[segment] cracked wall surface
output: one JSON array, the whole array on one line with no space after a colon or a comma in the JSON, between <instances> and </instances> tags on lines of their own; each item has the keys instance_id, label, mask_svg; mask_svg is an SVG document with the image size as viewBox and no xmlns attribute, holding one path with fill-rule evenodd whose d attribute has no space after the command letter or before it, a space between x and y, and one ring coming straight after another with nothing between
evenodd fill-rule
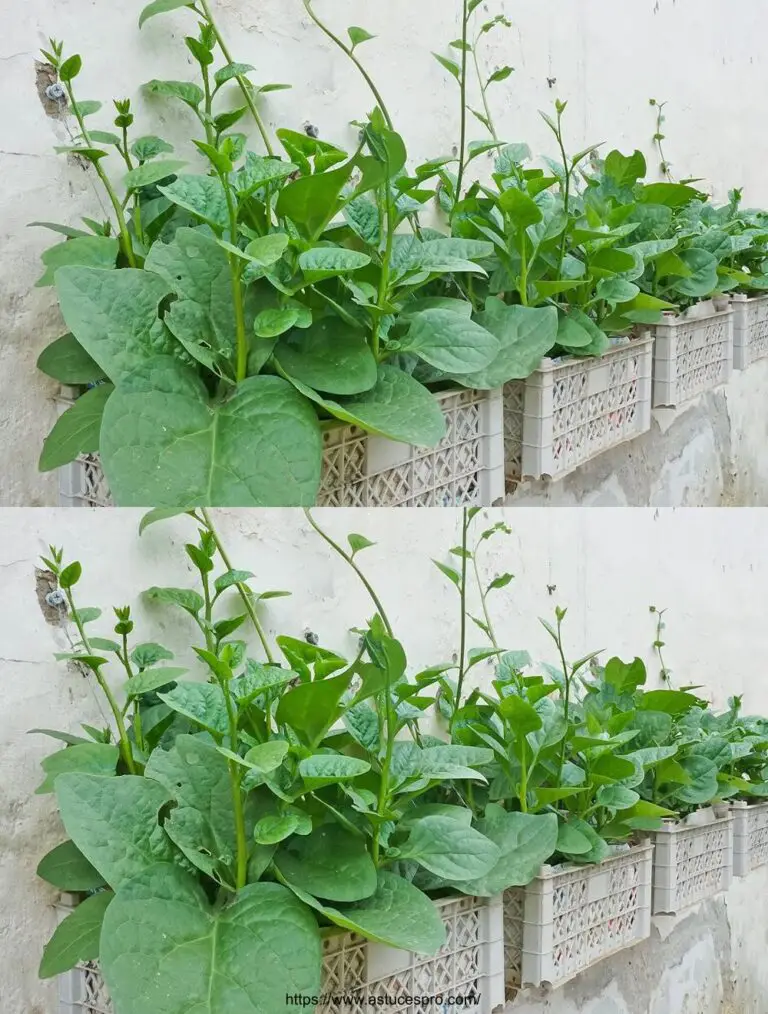
<instances>
[{"instance_id":1,"label":"cracked wall surface","mask_svg":"<svg viewBox=\"0 0 768 1014\"><path fill-rule=\"evenodd\" d=\"M513 30L490 37L489 66L514 65L515 71L491 96L501 138L528 141L534 152L552 152L548 130L537 114L557 97L568 100L567 137L572 152L597 141L622 148L645 147L653 170L658 161L650 143L655 125L648 98L667 99L667 156L677 177L703 176L723 199L730 186L744 186L746 202L768 204L768 181L762 169L768 155L768 135L753 128L764 116L765 64L761 59L765 12L762 0L743 0L736 16L723 0L535 0L490 0L481 10L506 13L516 23ZM137 128L176 140L183 157L192 157L193 120L184 107L139 99L139 85L152 78L186 79L194 72L182 40L194 27L187 11L158 18L137 30L138 5L97 4L89 0L26 0L18 5L3 4L0 46L0 173L0 426L0 505L56 505L57 479L36 471L41 442L56 418L55 386L36 372L35 361L42 348L64 330L50 290L33 288L40 274L39 255L55 237L28 224L39 219L76 223L83 214L99 218L105 214L91 171L54 154L53 147L69 142L68 127L38 90L47 77L38 64L39 50L52 34L83 55L84 69L76 84L81 98L103 100L105 109L89 123L106 130L113 96L137 98ZM370 108L371 98L357 74L308 21L299 0L221 0L214 4L236 60L254 63L259 82L290 82L294 89L266 96L263 111L271 130L278 124L300 130L309 121L328 139L347 145L355 142L350 122ZM460 3L437 0L377 2L366 0L318 1L335 29L360 24L379 37L360 51L406 140L413 164L450 152L459 135L457 86L430 55L456 38ZM751 496L754 481L767 482L757 462L743 465L737 453L737 472L746 466L751 474L725 488L715 480L678 480L674 462L648 481L657 503L668 502L666 488L683 486L684 502L734 496L737 503ZM712 470L725 445L694 436L685 468ZM589 487L573 497L607 503L632 501L616 481L597 491ZM753 391L739 410L747 422L762 406ZM478 174L489 171L489 156L474 162ZM109 167L119 177L120 169L110 156ZM655 459L666 452L658 449L647 452Z\"/></svg>"},{"instance_id":2,"label":"cracked wall surface","mask_svg":"<svg viewBox=\"0 0 768 1014\"><path fill-rule=\"evenodd\" d=\"M768 592L768 560L754 550L768 534L765 511L744 511L738 520L728 511L521 509L487 512L512 526L513 535L487 543L481 567L489 577L511 571L516 578L488 602L500 643L512 649L527 649L537 661L553 661L549 639L537 618L552 617L555 606L568 607L565 628L568 653L573 659L603 647L606 656L644 657L654 686L661 666L652 649L657 622L648 607L667 608L664 659L674 685L699 684L711 688L716 705L723 707L731 694L744 694L746 710L768 714L768 686L756 661L768 656L768 630L764 615ZM55 924L54 892L34 876L40 857L65 838L50 797L33 794L42 779L39 763L57 744L28 730L47 727L75 733L81 720L100 727L106 720L88 678L52 658L70 647L55 610L44 600L51 584L38 560L51 543L64 548L67 561L80 559L84 575L76 590L79 606L101 606L105 616L90 629L92 635L110 636L111 606L131 603L140 639L162 642L176 652L178 664L197 670L190 644L196 642L191 618L141 601L140 591L155 584L191 588L194 582L183 546L194 537L194 523L185 517L153 526L138 537L139 511L0 510L0 1006L3 1014L55 1014L54 986L36 980L39 955ZM766 1014L754 989L767 986L765 905L768 872L734 885L726 898L704 907L694 916L659 924L652 940L602 964L549 997L527 992L511 1010L519 1014ZM354 658L358 639L349 630L364 625L372 610L355 577L311 530L300 510L214 512L234 567L254 571L256 590L290 590L292 597L270 600L260 608L268 636L317 634L322 645ZM318 510L314 516L337 541L356 531L376 543L359 558L406 650L412 671L449 660L459 646L458 601L454 587L434 567L460 539L458 513L438 508L424 511ZM119 695L124 680L112 665L104 670ZM472 670L478 681L490 680L493 668L488 662ZM733 1006L718 1008L718 997Z\"/></svg>"}]
</instances>

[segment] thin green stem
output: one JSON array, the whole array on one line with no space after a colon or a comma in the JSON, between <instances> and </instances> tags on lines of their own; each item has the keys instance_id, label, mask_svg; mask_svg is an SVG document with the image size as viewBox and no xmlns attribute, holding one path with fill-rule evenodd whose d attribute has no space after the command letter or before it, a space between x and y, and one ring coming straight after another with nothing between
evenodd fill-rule
<instances>
[{"instance_id":1,"label":"thin green stem","mask_svg":"<svg viewBox=\"0 0 768 1014\"><path fill-rule=\"evenodd\" d=\"M228 763L235 822L237 850L236 886L238 891L245 886L247 878L248 846L245 828L244 809L241 789L242 771L241 765L231 759ZM237 752L238 737L237 714L232 699L228 683L223 679L220 684L225 700L228 718L230 745L230 750Z\"/></svg>"},{"instance_id":2,"label":"thin green stem","mask_svg":"<svg viewBox=\"0 0 768 1014\"><path fill-rule=\"evenodd\" d=\"M386 210L386 243L382 260L377 302L378 310L372 334L371 349L376 359L380 360L380 338L381 322L384 311L383 307L388 297L392 255L394 243L394 211L389 191L388 181L383 188L383 199Z\"/></svg>"},{"instance_id":3,"label":"thin green stem","mask_svg":"<svg viewBox=\"0 0 768 1014\"><path fill-rule=\"evenodd\" d=\"M347 45L325 25L315 13L311 6L312 0L302 0L304 6L309 17L316 25L352 62L361 74L372 93L389 129L393 130L393 123L382 96L370 75L354 53L353 47Z\"/></svg>"},{"instance_id":4,"label":"thin green stem","mask_svg":"<svg viewBox=\"0 0 768 1014\"><path fill-rule=\"evenodd\" d=\"M100 164L100 160L96 159L92 164L109 198L117 218L122 248L130 267L135 268L137 265L122 205L105 171ZM94 147L82 115L78 110L71 82L64 82L70 106L73 111L78 123L82 137L87 147Z\"/></svg>"},{"instance_id":5,"label":"thin green stem","mask_svg":"<svg viewBox=\"0 0 768 1014\"><path fill-rule=\"evenodd\" d=\"M470 522L468 509L464 507L462 514L462 543L460 591L460 636L459 669L456 692L455 702L450 724L452 730L456 715L461 705L461 699L466 670L466 602L467 580L467 557L468 531Z\"/></svg>"},{"instance_id":6,"label":"thin green stem","mask_svg":"<svg viewBox=\"0 0 768 1014\"><path fill-rule=\"evenodd\" d=\"M564 767L565 761L568 737L568 733L567 729L570 711L570 699L571 677L563 648L561 631L562 625L562 617L558 614L557 623L557 637L556 642L561 663L563 670L565 684L564 693L564 707L565 731L562 742L559 762L558 777L557 785L560 785L562 781L562 772Z\"/></svg>"},{"instance_id":7,"label":"thin green stem","mask_svg":"<svg viewBox=\"0 0 768 1014\"><path fill-rule=\"evenodd\" d=\"M379 597L366 577L356 563L352 555L348 553L324 531L320 527L314 519L309 509L305 508L304 513L311 526L322 539L351 567L358 577L372 600L389 636L393 637L393 631Z\"/></svg>"},{"instance_id":8,"label":"thin green stem","mask_svg":"<svg viewBox=\"0 0 768 1014\"><path fill-rule=\"evenodd\" d=\"M257 108L247 79L242 75L236 75L235 79L238 83L247 105L256 124L267 152L270 157L274 156L274 151L261 116ZM234 61L213 17L208 0L199 0L203 16L213 31L217 42L227 63L231 65Z\"/></svg>"},{"instance_id":9,"label":"thin green stem","mask_svg":"<svg viewBox=\"0 0 768 1014\"><path fill-rule=\"evenodd\" d=\"M204 89L204 104L205 116L203 120L203 126L205 131L207 144L214 146L215 142L214 130L211 123L212 111L212 95L211 91L209 70L207 65L201 63L201 72Z\"/></svg>"},{"instance_id":10,"label":"thin green stem","mask_svg":"<svg viewBox=\"0 0 768 1014\"><path fill-rule=\"evenodd\" d=\"M467 95L468 31L470 13L469 8L469 0L463 0L462 25L462 39L460 90L461 113L460 124L459 164L456 187L456 204L461 200L461 193L466 167L467 106Z\"/></svg>"},{"instance_id":11,"label":"thin green stem","mask_svg":"<svg viewBox=\"0 0 768 1014\"><path fill-rule=\"evenodd\" d=\"M203 631L206 643L206 649L210 652L214 652L215 648L214 639L211 627L213 605L211 600L209 578L208 573L201 571L201 579L204 596L204 613L205 625Z\"/></svg>"},{"instance_id":12,"label":"thin green stem","mask_svg":"<svg viewBox=\"0 0 768 1014\"><path fill-rule=\"evenodd\" d=\"M558 112L557 129L556 136L563 163L565 176L563 202L564 212L567 221L570 205L571 167L570 167L562 136L562 113ZM559 252L557 272L557 278L561 278L561 272L566 252L569 230L567 226L564 229Z\"/></svg>"},{"instance_id":13,"label":"thin green stem","mask_svg":"<svg viewBox=\"0 0 768 1014\"><path fill-rule=\"evenodd\" d=\"M238 384L246 379L249 345L246 333L244 305L242 287L242 259L234 254L228 254L228 258L230 270L236 329L236 380ZM230 227L230 242L236 246L238 233L238 220L237 207L229 183L224 173L219 174L224 190L229 215Z\"/></svg>"},{"instance_id":14,"label":"thin green stem","mask_svg":"<svg viewBox=\"0 0 768 1014\"><path fill-rule=\"evenodd\" d=\"M246 610L256 631L269 664L274 664L274 659L265 632L259 619L247 588L242 582L237 582L235 586L240 596ZM209 512L206 508L202 508L201 513L204 525L213 537L219 554L228 571L234 570L224 546L213 523Z\"/></svg>"},{"instance_id":15,"label":"thin green stem","mask_svg":"<svg viewBox=\"0 0 768 1014\"><path fill-rule=\"evenodd\" d=\"M494 648L498 650L499 646L495 634L487 605L487 593L482 584L477 561L477 552L483 540L479 538L472 555L473 566L477 585L479 591L484 618L485 622L491 642Z\"/></svg>"},{"instance_id":16,"label":"thin green stem","mask_svg":"<svg viewBox=\"0 0 768 1014\"><path fill-rule=\"evenodd\" d=\"M472 52L475 69L480 88L483 106L487 122L494 141L498 142L499 140L491 112L489 103L487 97L487 89L484 84L477 55L477 46L483 33L481 32L476 36L472 48Z\"/></svg>"},{"instance_id":17,"label":"thin green stem","mask_svg":"<svg viewBox=\"0 0 768 1014\"><path fill-rule=\"evenodd\" d=\"M108 702L117 726L121 754L130 773L135 775L136 769L131 747L127 734L122 713L112 692L107 682L101 673L99 667L95 667L93 671L97 681ZM71 589L64 589L70 613L75 623L83 645L88 655L93 655L94 653L77 611Z\"/></svg>"}]
</instances>

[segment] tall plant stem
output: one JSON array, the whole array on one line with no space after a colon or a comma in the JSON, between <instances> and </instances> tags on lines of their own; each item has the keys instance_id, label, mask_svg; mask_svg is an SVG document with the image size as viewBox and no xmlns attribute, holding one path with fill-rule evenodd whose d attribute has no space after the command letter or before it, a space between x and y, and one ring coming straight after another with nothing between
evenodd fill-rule
<instances>
[{"instance_id":1,"label":"tall plant stem","mask_svg":"<svg viewBox=\"0 0 768 1014\"><path fill-rule=\"evenodd\" d=\"M459 163L456 187L456 204L461 200L461 191L465 173L466 165L467 106L467 75L468 29L470 13L469 8L469 0L463 0L462 25L462 40L460 91L461 112L460 121L460 130Z\"/></svg>"},{"instance_id":2,"label":"tall plant stem","mask_svg":"<svg viewBox=\"0 0 768 1014\"><path fill-rule=\"evenodd\" d=\"M484 618L488 633L494 649L498 650L499 646L495 634L487 605L487 594L482 584L477 561L477 553L482 541L478 540L472 555L473 567L476 581L481 601Z\"/></svg>"},{"instance_id":3,"label":"tall plant stem","mask_svg":"<svg viewBox=\"0 0 768 1014\"><path fill-rule=\"evenodd\" d=\"M245 886L247 877L248 848L245 825L243 802L241 788L242 768L237 762L230 760L228 763L235 822L237 850L237 862L236 885L238 892ZM237 714L233 704L228 682L221 680L220 684L225 700L229 726L230 750L236 752L238 739Z\"/></svg>"},{"instance_id":4,"label":"tall plant stem","mask_svg":"<svg viewBox=\"0 0 768 1014\"><path fill-rule=\"evenodd\" d=\"M558 778L557 785L561 784L563 767L564 769L566 750L568 737L567 728L570 710L570 698L571 678L562 643L562 636L561 632L562 624L562 617L558 613L557 620L557 637L556 642L561 663L563 670L565 684L564 703L564 716L566 728L562 743L559 763Z\"/></svg>"},{"instance_id":5,"label":"tall plant stem","mask_svg":"<svg viewBox=\"0 0 768 1014\"><path fill-rule=\"evenodd\" d=\"M393 130L393 123L382 96L371 76L357 57L352 47L348 46L321 21L312 8L312 0L302 0L303 4L308 15L315 24L351 61L360 73L371 91L389 129Z\"/></svg>"},{"instance_id":6,"label":"tall plant stem","mask_svg":"<svg viewBox=\"0 0 768 1014\"><path fill-rule=\"evenodd\" d=\"M452 730L456 715L461 705L461 698L466 670L465 669L466 661L465 657L466 649L466 601L467 579L468 532L470 521L468 508L464 507L462 514L462 543L460 591L460 634L459 673L457 683L455 702L450 724Z\"/></svg>"},{"instance_id":7,"label":"tall plant stem","mask_svg":"<svg viewBox=\"0 0 768 1014\"><path fill-rule=\"evenodd\" d=\"M477 55L477 46L482 33L480 33L475 39L472 49L473 59L477 77L480 87L482 101L486 119L494 141L498 142L499 140L487 97L487 90L483 83L480 67Z\"/></svg>"},{"instance_id":8,"label":"tall plant stem","mask_svg":"<svg viewBox=\"0 0 768 1014\"><path fill-rule=\"evenodd\" d=\"M92 670L99 685L107 700L118 729L120 751L127 768L131 774L136 774L136 769L130 742L128 738L122 713L112 692L106 680L102 675L98 667ZM82 622L79 617L71 590L71 588L64 589L70 613L75 623L83 645L88 655L93 656L94 654Z\"/></svg>"},{"instance_id":9,"label":"tall plant stem","mask_svg":"<svg viewBox=\"0 0 768 1014\"><path fill-rule=\"evenodd\" d=\"M247 105L256 124L267 152L270 157L274 156L274 150L271 144L265 125L256 105L247 80L241 74L234 77L240 88ZM225 59L230 64L235 63L214 19L208 0L199 0L202 15L213 31L217 42Z\"/></svg>"},{"instance_id":10,"label":"tall plant stem","mask_svg":"<svg viewBox=\"0 0 768 1014\"><path fill-rule=\"evenodd\" d=\"M100 164L100 159L92 163L99 179L107 194L114 210L117 220L121 247L129 264L134 269L137 265L130 235L127 226L122 205L105 171ZM89 148L94 147L82 115L78 109L71 83L68 81L63 84L66 89L70 107L74 113L84 141Z\"/></svg>"},{"instance_id":11,"label":"tall plant stem","mask_svg":"<svg viewBox=\"0 0 768 1014\"><path fill-rule=\"evenodd\" d=\"M274 659L264 630L250 596L247 588L241 581L235 584L247 613L256 631L268 662L274 665ZM224 564L230 572L234 569L211 518L208 509L202 507L201 512L205 526L213 537L218 552Z\"/></svg>"},{"instance_id":12,"label":"tall plant stem","mask_svg":"<svg viewBox=\"0 0 768 1014\"><path fill-rule=\"evenodd\" d=\"M562 137L562 114L558 113L558 128L556 135L563 162L565 176L563 202L566 221L569 212L570 204L571 169L568 162L568 158ZM561 271L565 256L569 231L567 227L564 230L559 253L557 271L557 278L561 278Z\"/></svg>"},{"instance_id":13,"label":"tall plant stem","mask_svg":"<svg viewBox=\"0 0 768 1014\"><path fill-rule=\"evenodd\" d=\"M369 581L356 563L352 555L348 553L324 531L320 527L314 519L309 509L305 508L304 512L310 525L316 532L353 570L360 580L372 600L389 636L393 637L393 631L383 606L378 596Z\"/></svg>"}]
</instances>

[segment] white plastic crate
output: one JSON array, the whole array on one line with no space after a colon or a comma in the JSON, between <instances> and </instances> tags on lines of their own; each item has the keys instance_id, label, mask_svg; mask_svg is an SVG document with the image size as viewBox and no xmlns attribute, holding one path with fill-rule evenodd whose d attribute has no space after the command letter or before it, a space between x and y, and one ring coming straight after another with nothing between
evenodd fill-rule
<instances>
[{"instance_id":1,"label":"white plastic crate","mask_svg":"<svg viewBox=\"0 0 768 1014\"><path fill-rule=\"evenodd\" d=\"M559 479L606 450L649 431L651 422L652 335L645 334L627 344L614 346L599 358L568 357L562 360L544 359L540 367L527 380L511 382L504 387L504 425L506 477L513 482L527 477Z\"/></svg>"},{"instance_id":2,"label":"white plastic crate","mask_svg":"<svg viewBox=\"0 0 768 1014\"><path fill-rule=\"evenodd\" d=\"M695 903L706 899L728 889L732 881L733 861L733 820L730 813L705 824L688 825L669 820L664 822L664 827L652 834L655 847L653 870L653 914L675 914Z\"/></svg>"},{"instance_id":3,"label":"white plastic crate","mask_svg":"<svg viewBox=\"0 0 768 1014\"><path fill-rule=\"evenodd\" d=\"M343 933L325 938L324 946L322 1002L314 1008L319 1014L365 1014L372 1009L385 1009L392 1014L421 1014L425 1009L442 1010L439 997L449 1010L468 1008L480 1014L489 1014L504 1001L504 931L501 898L483 899L462 896L436 901L447 930L447 942L437 955L428 957L370 942L355 934ZM105 985L94 964L85 964L59 977L60 999L59 1014L115 1014Z\"/></svg>"},{"instance_id":4,"label":"white plastic crate","mask_svg":"<svg viewBox=\"0 0 768 1014\"><path fill-rule=\"evenodd\" d=\"M416 506L490 506L504 497L504 449L502 397L501 391L488 392L461 390L437 395L447 422L447 435L437 447L430 449L411 446L368 434L355 426L337 426L326 431L323 471L317 506L411 507ZM112 506L109 487L96 455L86 455L60 470L60 501L62 506ZM72 402L62 398L63 409Z\"/></svg>"},{"instance_id":5,"label":"white plastic crate","mask_svg":"<svg viewBox=\"0 0 768 1014\"><path fill-rule=\"evenodd\" d=\"M744 370L753 362L768 355L768 295L749 298L745 295L737 294L732 297L734 336L734 369Z\"/></svg>"},{"instance_id":6,"label":"white plastic crate","mask_svg":"<svg viewBox=\"0 0 768 1014\"><path fill-rule=\"evenodd\" d=\"M511 888L504 896L505 976L509 990L546 983L555 988L598 961L650 936L652 843L645 841L596 865L553 867L545 866L531 884L524 888Z\"/></svg>"},{"instance_id":7,"label":"white plastic crate","mask_svg":"<svg viewBox=\"0 0 768 1014\"><path fill-rule=\"evenodd\" d=\"M653 371L653 407L674 407L703 392L725 383L731 378L733 366L734 318L732 308L718 309L710 300L696 305L679 316L671 312L664 313L662 322L654 326L655 340Z\"/></svg>"},{"instance_id":8,"label":"white plastic crate","mask_svg":"<svg viewBox=\"0 0 768 1014\"><path fill-rule=\"evenodd\" d=\"M768 862L768 802L749 805L745 802L737 802L730 805L733 819L733 876L742 877Z\"/></svg>"}]
</instances>

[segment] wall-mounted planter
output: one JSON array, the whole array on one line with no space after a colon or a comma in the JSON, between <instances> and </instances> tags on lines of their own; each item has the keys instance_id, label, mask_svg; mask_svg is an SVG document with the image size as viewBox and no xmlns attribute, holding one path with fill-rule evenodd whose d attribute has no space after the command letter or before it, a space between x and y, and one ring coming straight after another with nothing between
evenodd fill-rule
<instances>
[{"instance_id":1,"label":"wall-mounted planter","mask_svg":"<svg viewBox=\"0 0 768 1014\"><path fill-rule=\"evenodd\" d=\"M653 407L675 407L699 394L727 382L733 373L734 316L731 307L721 302L704 301L679 314L664 313L662 322L654 326L655 342L653 366Z\"/></svg>"},{"instance_id":2,"label":"wall-mounted planter","mask_svg":"<svg viewBox=\"0 0 768 1014\"><path fill-rule=\"evenodd\" d=\"M447 422L447 435L437 447L430 449L411 446L368 434L354 426L338 426L326 431L323 473L317 501L317 506L362 507L462 506L467 505L489 506L504 497L504 447L501 391L487 392L460 390L437 395ZM63 506L111 506L109 487L96 455L86 455L60 470L60 501ZM62 396L62 410L71 404L74 391Z\"/></svg>"},{"instance_id":3,"label":"wall-mounted planter","mask_svg":"<svg viewBox=\"0 0 768 1014\"><path fill-rule=\"evenodd\" d=\"M768 862L768 801L750 805L745 802L737 802L730 805L733 819L733 874L738 877L742 877Z\"/></svg>"},{"instance_id":4,"label":"wall-mounted planter","mask_svg":"<svg viewBox=\"0 0 768 1014\"><path fill-rule=\"evenodd\" d=\"M538 986L545 982L555 988L607 956L650 936L652 843L643 842L596 865L586 866L543 867L538 877L526 887L509 889L504 896L505 976L508 988L513 991L528 985Z\"/></svg>"},{"instance_id":5,"label":"wall-mounted planter","mask_svg":"<svg viewBox=\"0 0 768 1014\"><path fill-rule=\"evenodd\" d=\"M569 357L561 360L544 359L540 367L527 380L510 382L504 388L504 428L506 476L512 483L528 477L558 479L607 450L648 431L651 424L652 335L645 334L629 343L613 347L600 358Z\"/></svg>"},{"instance_id":6,"label":"wall-mounted planter","mask_svg":"<svg viewBox=\"0 0 768 1014\"><path fill-rule=\"evenodd\" d=\"M733 818L729 814L710 818L708 823L694 824L679 823L671 820L664 822L664 827L651 835L655 845L653 871L653 914L675 914L695 903L712 897L731 886L733 866Z\"/></svg>"},{"instance_id":7,"label":"wall-mounted planter","mask_svg":"<svg viewBox=\"0 0 768 1014\"><path fill-rule=\"evenodd\" d=\"M337 1014L343 1010L358 1013L373 1009L384 1009L395 1014L421 1014L426 1009L442 1009L439 1003L430 1004L423 998L465 998L462 1006L482 1014L489 1014L504 1001L504 930L501 897L490 900L462 896L436 901L447 930L447 943L437 955L428 957L372 943L353 933L342 933L325 939L323 989L328 1003L316 1007L318 1014ZM96 967L89 963L59 977L60 1004L58 1014L115 1014L108 993Z\"/></svg>"},{"instance_id":8,"label":"wall-mounted planter","mask_svg":"<svg viewBox=\"0 0 768 1014\"><path fill-rule=\"evenodd\" d=\"M746 369L751 363L768 355L768 294L750 298L745 295L738 294L731 297L734 317L734 368L738 370Z\"/></svg>"}]
</instances>

